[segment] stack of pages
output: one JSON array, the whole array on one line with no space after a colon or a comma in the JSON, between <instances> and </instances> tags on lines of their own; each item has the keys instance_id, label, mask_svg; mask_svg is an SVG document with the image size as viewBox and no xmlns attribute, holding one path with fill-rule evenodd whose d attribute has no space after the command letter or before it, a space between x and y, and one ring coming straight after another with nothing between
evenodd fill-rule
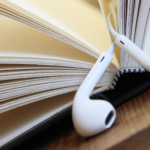
<instances>
[{"instance_id":1,"label":"stack of pages","mask_svg":"<svg viewBox=\"0 0 150 150\"><path fill-rule=\"evenodd\" d=\"M99 2L96 0L55 0L51 1L33 0L0 0L0 123L0 146L5 147L9 146L16 140L32 129L36 126L59 113L59 114L68 108L70 108L76 91L102 52L107 51L112 42L111 34L108 29L106 18L111 10L109 6L113 6L118 16L119 23L118 31L120 34L124 34L145 51L149 56L150 53L149 49L150 45L148 41L150 34L149 22L150 18L149 13L150 1L146 0L99 0ZM115 54L113 54L113 60L100 80L92 94L109 90L115 88L117 79L116 75L119 76L120 72L144 72L145 70L122 50L117 49Z\"/></svg>"},{"instance_id":2,"label":"stack of pages","mask_svg":"<svg viewBox=\"0 0 150 150\"><path fill-rule=\"evenodd\" d=\"M102 52L107 50L111 44L111 42L103 16L100 10L98 1L76 0L53 1L31 0L0 0L0 83L0 128L2 132L0 132L0 145L4 145L35 126L71 106L76 91ZM109 89L118 70L116 56L110 66L106 71L93 92L94 93L107 90Z\"/></svg>"}]
</instances>

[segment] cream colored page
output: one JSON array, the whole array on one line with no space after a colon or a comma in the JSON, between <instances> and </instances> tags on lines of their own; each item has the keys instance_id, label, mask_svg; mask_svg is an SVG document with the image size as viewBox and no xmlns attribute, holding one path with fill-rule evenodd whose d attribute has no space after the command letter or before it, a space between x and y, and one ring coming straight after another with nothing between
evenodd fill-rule
<instances>
[{"instance_id":1,"label":"cream colored page","mask_svg":"<svg viewBox=\"0 0 150 150\"><path fill-rule=\"evenodd\" d=\"M21 16L23 16L29 19L30 19L30 21L33 19L35 19L34 22L35 20L39 22L37 23L41 23L42 21L43 25L49 26L53 29L54 29L59 32L66 33L64 32L63 31L58 29L58 28L47 22L41 18L40 18L37 16L29 12L24 9L23 9L20 7L16 5L11 2L10 2L7 0L0 0L0 4L3 8L4 5L5 7L6 8L12 11L13 9L13 12L17 12L18 15L20 11L22 14Z\"/></svg>"},{"instance_id":2,"label":"cream colored page","mask_svg":"<svg viewBox=\"0 0 150 150\"><path fill-rule=\"evenodd\" d=\"M95 63L96 59L89 55L69 45L58 40L43 33L16 21L13 20L6 17L0 16L0 44L0 56L3 57L18 57L35 58L39 58L48 59L53 57L54 58L66 59L74 61L82 61L90 63Z\"/></svg>"},{"instance_id":3,"label":"cream colored page","mask_svg":"<svg viewBox=\"0 0 150 150\"><path fill-rule=\"evenodd\" d=\"M22 133L26 131L36 125L52 116L58 112L59 112L70 106L73 99L75 93L73 92L71 93L69 93L58 96L51 98L30 104L19 108L0 114L0 121L1 119L0 128L1 129L0 136L0 146L5 143Z\"/></svg>"},{"instance_id":4,"label":"cream colored page","mask_svg":"<svg viewBox=\"0 0 150 150\"><path fill-rule=\"evenodd\" d=\"M64 31L82 42L86 45L90 47L94 50L100 53L100 52L105 51L107 50L111 43L109 37L105 23L101 12L100 9L94 9L96 8L85 0L49 0L45 1L41 0L9 0L14 4L15 4L28 11L41 18L55 26L63 31Z\"/></svg>"}]
</instances>

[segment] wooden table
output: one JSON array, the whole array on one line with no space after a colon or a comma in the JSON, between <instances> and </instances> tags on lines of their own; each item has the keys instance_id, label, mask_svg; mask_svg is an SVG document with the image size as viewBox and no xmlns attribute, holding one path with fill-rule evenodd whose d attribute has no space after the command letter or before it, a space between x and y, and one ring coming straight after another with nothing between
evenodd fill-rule
<instances>
[{"instance_id":1,"label":"wooden table","mask_svg":"<svg viewBox=\"0 0 150 150\"><path fill-rule=\"evenodd\" d=\"M60 123L57 128L57 132L52 129L48 129L39 135L34 137L34 140L32 139L24 143L20 146L14 149L39 150L102 150L106 149L117 150L150 150L150 89L139 96L121 106L116 109L117 113L117 117L115 122L112 127L108 130L96 136L88 138L85 138L78 135L74 129L70 118L68 118Z\"/></svg>"}]
</instances>

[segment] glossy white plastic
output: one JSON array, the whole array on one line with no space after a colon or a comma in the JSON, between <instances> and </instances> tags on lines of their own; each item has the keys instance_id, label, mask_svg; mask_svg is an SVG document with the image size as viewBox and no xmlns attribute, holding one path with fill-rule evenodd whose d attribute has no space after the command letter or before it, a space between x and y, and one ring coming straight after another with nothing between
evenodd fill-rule
<instances>
[{"instance_id":1,"label":"glossy white plastic","mask_svg":"<svg viewBox=\"0 0 150 150\"><path fill-rule=\"evenodd\" d=\"M90 95L93 90L107 68L113 59L112 54L114 50L114 46L111 46L108 52L104 52L98 60L85 79L78 90L75 96L73 104L72 115L74 125L78 133L83 136L92 136L101 132L109 128L113 123L115 119L116 115L116 113L114 107L108 102L104 100L92 100L90 99ZM105 120L109 119L108 120L108 121Z\"/></svg>"},{"instance_id":2,"label":"glossy white plastic","mask_svg":"<svg viewBox=\"0 0 150 150\"><path fill-rule=\"evenodd\" d=\"M125 36L123 35L118 35L115 40L115 43L123 50L128 54L143 67L150 72L150 57L142 50L130 40Z\"/></svg>"},{"instance_id":3,"label":"glossy white plastic","mask_svg":"<svg viewBox=\"0 0 150 150\"><path fill-rule=\"evenodd\" d=\"M112 26L110 19L112 14L110 12L109 15L107 17L108 26L110 30L111 33L115 40L115 44L117 45L124 51L129 55L143 67L148 71L150 72L150 57L141 49L129 39L124 35L120 35L116 32Z\"/></svg>"}]
</instances>

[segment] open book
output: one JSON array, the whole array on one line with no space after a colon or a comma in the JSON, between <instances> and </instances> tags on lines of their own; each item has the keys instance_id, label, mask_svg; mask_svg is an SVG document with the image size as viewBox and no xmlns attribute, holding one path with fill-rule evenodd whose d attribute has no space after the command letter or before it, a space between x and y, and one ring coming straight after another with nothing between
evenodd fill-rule
<instances>
[{"instance_id":1,"label":"open book","mask_svg":"<svg viewBox=\"0 0 150 150\"><path fill-rule=\"evenodd\" d=\"M55 0L51 1L33 0L0 0L0 86L0 143L1 148L11 148L16 145L18 138L20 142L26 139L24 137L37 128L41 128L41 123L51 121L59 116L63 117L64 114L68 113L71 107L75 92L78 88L102 52L107 50L110 46L112 42L111 34L108 29L106 19L107 16L110 11L109 4L109 0L95 0L65 0L61 1ZM119 16L118 15L119 25L119 32L126 35L131 39L148 54L150 54L149 47L150 47L148 39L150 35L149 24L149 12L150 2L147 0L136 1L124 0L115 0L111 2ZM100 80L92 94L94 94L93 97L100 96L109 100L108 96L117 86L117 82L120 72L145 72L143 68L125 53L121 50L117 49L112 62ZM101 92L101 95L95 94ZM101 10L99 6L100 2Z\"/></svg>"}]
</instances>

